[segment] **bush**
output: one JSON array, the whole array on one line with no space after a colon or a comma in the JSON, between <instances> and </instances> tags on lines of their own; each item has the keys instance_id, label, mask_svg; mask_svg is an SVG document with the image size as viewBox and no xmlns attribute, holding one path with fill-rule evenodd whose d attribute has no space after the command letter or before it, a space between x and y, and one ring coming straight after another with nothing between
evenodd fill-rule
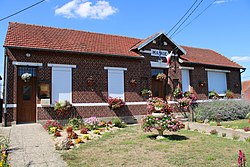
<instances>
[{"instance_id":1,"label":"bush","mask_svg":"<svg viewBox=\"0 0 250 167\"><path fill-rule=\"evenodd\" d=\"M113 126L120 128L125 128L126 127L126 123L122 122L119 118L114 118L112 120L111 118L111 122L115 125Z\"/></svg>"},{"instance_id":2,"label":"bush","mask_svg":"<svg viewBox=\"0 0 250 167\"><path fill-rule=\"evenodd\" d=\"M210 134L213 135L218 135L218 133L216 129L214 129L210 131Z\"/></svg>"},{"instance_id":3,"label":"bush","mask_svg":"<svg viewBox=\"0 0 250 167\"><path fill-rule=\"evenodd\" d=\"M72 127L73 127L74 130L78 130L83 123L81 119L75 118L71 118L70 120L69 118L68 125Z\"/></svg>"},{"instance_id":4,"label":"bush","mask_svg":"<svg viewBox=\"0 0 250 167\"><path fill-rule=\"evenodd\" d=\"M199 104L195 109L194 107L195 119L198 121L203 121L206 119L208 119L210 121L216 121L217 119L217 115L220 114L220 120L223 121L228 121L233 120L244 119L248 113L250 109L250 103L243 101L236 101L230 100L227 100L223 101L216 101Z\"/></svg>"}]
</instances>

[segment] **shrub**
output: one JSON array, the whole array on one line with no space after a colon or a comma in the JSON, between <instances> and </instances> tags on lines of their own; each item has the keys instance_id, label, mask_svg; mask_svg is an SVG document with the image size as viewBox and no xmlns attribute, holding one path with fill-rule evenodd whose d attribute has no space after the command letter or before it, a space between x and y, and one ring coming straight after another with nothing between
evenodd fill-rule
<instances>
[{"instance_id":1,"label":"shrub","mask_svg":"<svg viewBox=\"0 0 250 167\"><path fill-rule=\"evenodd\" d=\"M241 137L239 135L235 134L233 134L233 140L237 140Z\"/></svg>"},{"instance_id":2,"label":"shrub","mask_svg":"<svg viewBox=\"0 0 250 167\"><path fill-rule=\"evenodd\" d=\"M200 120L203 121L206 119L208 119L210 121L216 121L217 119L217 115L220 114L220 120L223 121L228 121L233 120L244 119L249 111L250 109L250 103L243 101L236 101L230 100L227 100L223 101L216 101L204 103L199 104L195 109L194 107L195 118L196 120Z\"/></svg>"},{"instance_id":3,"label":"shrub","mask_svg":"<svg viewBox=\"0 0 250 167\"><path fill-rule=\"evenodd\" d=\"M210 92L209 93L209 99L215 99L219 98L219 97L218 93L214 90Z\"/></svg>"},{"instance_id":4,"label":"shrub","mask_svg":"<svg viewBox=\"0 0 250 167\"><path fill-rule=\"evenodd\" d=\"M173 93L173 96L176 98L181 98L182 97L182 93L181 89L177 87L177 89L176 87Z\"/></svg>"},{"instance_id":5,"label":"shrub","mask_svg":"<svg viewBox=\"0 0 250 167\"><path fill-rule=\"evenodd\" d=\"M83 123L81 119L75 118L71 118L70 120L69 118L68 125L72 127L73 127L74 130L78 130Z\"/></svg>"},{"instance_id":6,"label":"shrub","mask_svg":"<svg viewBox=\"0 0 250 167\"><path fill-rule=\"evenodd\" d=\"M115 109L119 109L125 106L125 101L124 103L123 99L119 98L115 98L109 97L108 100L108 102L110 109L115 110Z\"/></svg>"},{"instance_id":7,"label":"shrub","mask_svg":"<svg viewBox=\"0 0 250 167\"><path fill-rule=\"evenodd\" d=\"M85 123L89 126L87 127L91 130L96 129L98 125L100 122L101 121L97 118L95 117L91 117L86 120L85 119Z\"/></svg>"},{"instance_id":8,"label":"shrub","mask_svg":"<svg viewBox=\"0 0 250 167\"><path fill-rule=\"evenodd\" d=\"M111 122L115 125L113 126L120 128L125 128L126 127L126 123L122 122L119 118L114 118L112 120L111 118Z\"/></svg>"},{"instance_id":9,"label":"shrub","mask_svg":"<svg viewBox=\"0 0 250 167\"><path fill-rule=\"evenodd\" d=\"M213 135L218 135L218 133L216 129L214 129L210 131L210 134Z\"/></svg>"},{"instance_id":10,"label":"shrub","mask_svg":"<svg viewBox=\"0 0 250 167\"><path fill-rule=\"evenodd\" d=\"M54 128L56 132L57 128L58 129L62 130L64 128L58 123L60 122L56 121L49 120L44 124L43 128L44 126L44 129L50 132L50 130L52 127L56 127Z\"/></svg>"},{"instance_id":11,"label":"shrub","mask_svg":"<svg viewBox=\"0 0 250 167\"><path fill-rule=\"evenodd\" d=\"M222 137L226 137L227 134L226 133L222 133Z\"/></svg>"},{"instance_id":12,"label":"shrub","mask_svg":"<svg viewBox=\"0 0 250 167\"><path fill-rule=\"evenodd\" d=\"M246 132L250 131L250 127L245 127L242 129Z\"/></svg>"},{"instance_id":13,"label":"shrub","mask_svg":"<svg viewBox=\"0 0 250 167\"><path fill-rule=\"evenodd\" d=\"M81 134L88 134L88 129L86 128L82 128L80 131Z\"/></svg>"},{"instance_id":14,"label":"shrub","mask_svg":"<svg viewBox=\"0 0 250 167\"><path fill-rule=\"evenodd\" d=\"M250 143L250 137L246 138L245 137L245 141Z\"/></svg>"},{"instance_id":15,"label":"shrub","mask_svg":"<svg viewBox=\"0 0 250 167\"><path fill-rule=\"evenodd\" d=\"M170 115L164 115L164 116L160 118L160 117L158 118L151 115L149 115L145 116L142 120L142 128L143 128L145 132L150 132L154 129L159 129L171 131L177 131L182 128L183 128L183 124L178 119L177 120L173 114L168 114Z\"/></svg>"},{"instance_id":16,"label":"shrub","mask_svg":"<svg viewBox=\"0 0 250 167\"><path fill-rule=\"evenodd\" d=\"M226 93L225 97L229 99L235 98L235 94L230 90L227 90Z\"/></svg>"}]
</instances>

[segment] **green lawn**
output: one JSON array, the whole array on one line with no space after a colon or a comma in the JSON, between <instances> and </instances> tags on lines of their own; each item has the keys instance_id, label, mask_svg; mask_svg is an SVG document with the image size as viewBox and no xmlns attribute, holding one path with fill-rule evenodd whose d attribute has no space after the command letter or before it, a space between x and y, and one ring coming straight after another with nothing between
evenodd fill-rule
<instances>
[{"instance_id":1,"label":"green lawn","mask_svg":"<svg viewBox=\"0 0 250 167\"><path fill-rule=\"evenodd\" d=\"M133 126L113 132L104 134L101 139L92 141L88 143L83 144L78 148L69 151L65 151L62 155L64 160L68 163L69 166L76 167L91 166L89 167L110 166L114 166L118 167L122 166L137 167L144 166L142 167L161 166L191 166L200 167L204 166L209 167L219 166L228 167L237 166L237 162L238 150L241 149L246 153L247 160L250 160L250 143L244 142L203 134L196 132L182 130L172 135L166 134L166 140L155 140L156 133L144 133L139 126Z\"/></svg>"},{"instance_id":2,"label":"green lawn","mask_svg":"<svg viewBox=\"0 0 250 167\"><path fill-rule=\"evenodd\" d=\"M231 121L221 122L221 125L227 128L239 129L243 129L245 127L250 127L250 122L249 124L248 119L241 119L243 120L239 120ZM215 126L218 124L215 122L211 122L210 125Z\"/></svg>"}]
</instances>

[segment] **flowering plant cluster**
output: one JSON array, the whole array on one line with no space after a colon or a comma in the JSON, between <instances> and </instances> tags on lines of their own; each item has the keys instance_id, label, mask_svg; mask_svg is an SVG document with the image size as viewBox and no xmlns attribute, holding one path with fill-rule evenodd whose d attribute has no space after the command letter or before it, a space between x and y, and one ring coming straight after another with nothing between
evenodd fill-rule
<instances>
[{"instance_id":1,"label":"flowering plant cluster","mask_svg":"<svg viewBox=\"0 0 250 167\"><path fill-rule=\"evenodd\" d=\"M180 107L183 108L188 108L188 106L190 106L192 102L192 100L191 99L187 97L184 97L177 100L177 102L178 102Z\"/></svg>"},{"instance_id":2,"label":"flowering plant cluster","mask_svg":"<svg viewBox=\"0 0 250 167\"><path fill-rule=\"evenodd\" d=\"M11 166L9 161L10 159L8 157L8 147L9 139L5 138L2 138L0 144L1 151L0 156L0 167L9 167Z\"/></svg>"},{"instance_id":3,"label":"flowering plant cluster","mask_svg":"<svg viewBox=\"0 0 250 167\"><path fill-rule=\"evenodd\" d=\"M147 108L149 112L149 113L156 112L164 112L167 105L167 103L161 98L155 97L151 97L153 98L149 98L147 102Z\"/></svg>"},{"instance_id":4,"label":"flowering plant cluster","mask_svg":"<svg viewBox=\"0 0 250 167\"><path fill-rule=\"evenodd\" d=\"M25 81L23 82L28 82L31 78L32 75L29 73L25 73L21 75L21 79Z\"/></svg>"},{"instance_id":5,"label":"flowering plant cluster","mask_svg":"<svg viewBox=\"0 0 250 167\"><path fill-rule=\"evenodd\" d=\"M225 98L231 99L235 98L235 94L231 91L229 90L227 90L225 96L227 97Z\"/></svg>"},{"instance_id":6,"label":"flowering plant cluster","mask_svg":"<svg viewBox=\"0 0 250 167\"><path fill-rule=\"evenodd\" d=\"M158 73L156 77L156 80L160 80L161 81L166 80L166 74L162 73Z\"/></svg>"},{"instance_id":7,"label":"flowering plant cluster","mask_svg":"<svg viewBox=\"0 0 250 167\"><path fill-rule=\"evenodd\" d=\"M61 100L57 102L56 102L54 107L54 111L55 111L59 114L61 115L65 115L69 110L72 106L69 101L65 100Z\"/></svg>"},{"instance_id":8,"label":"flowering plant cluster","mask_svg":"<svg viewBox=\"0 0 250 167\"><path fill-rule=\"evenodd\" d=\"M95 117L91 117L85 120L86 125L87 124L91 130L97 128L97 127L100 122L101 121L97 118Z\"/></svg>"},{"instance_id":9,"label":"flowering plant cluster","mask_svg":"<svg viewBox=\"0 0 250 167\"><path fill-rule=\"evenodd\" d=\"M64 128L58 123L60 122L49 120L43 125L45 126L43 126L45 130L46 130L50 133L56 133L58 130L62 130Z\"/></svg>"},{"instance_id":10,"label":"flowering plant cluster","mask_svg":"<svg viewBox=\"0 0 250 167\"><path fill-rule=\"evenodd\" d=\"M188 91L184 93L184 97L186 97L192 100L193 101L197 100L197 97L194 95L196 94L194 94L189 91Z\"/></svg>"},{"instance_id":11,"label":"flowering plant cluster","mask_svg":"<svg viewBox=\"0 0 250 167\"><path fill-rule=\"evenodd\" d=\"M181 89L177 87L177 89L176 87L173 93L173 96L176 98L181 98L182 97L182 93Z\"/></svg>"},{"instance_id":12,"label":"flowering plant cluster","mask_svg":"<svg viewBox=\"0 0 250 167\"><path fill-rule=\"evenodd\" d=\"M123 99L119 98L115 98L109 97L108 100L109 107L113 110L121 108L125 106L125 101L124 103Z\"/></svg>"},{"instance_id":13,"label":"flowering plant cluster","mask_svg":"<svg viewBox=\"0 0 250 167\"><path fill-rule=\"evenodd\" d=\"M145 116L142 120L142 128L143 128L145 132L150 132L154 129L159 130L163 130L176 131L182 128L183 126L182 122L175 118L176 117L172 114L167 114L169 115L165 115L162 117L155 117L151 115L149 115Z\"/></svg>"},{"instance_id":14,"label":"flowering plant cluster","mask_svg":"<svg viewBox=\"0 0 250 167\"><path fill-rule=\"evenodd\" d=\"M151 96L152 95L152 91L148 89L142 89L141 92L142 96L146 96L147 95Z\"/></svg>"}]
</instances>

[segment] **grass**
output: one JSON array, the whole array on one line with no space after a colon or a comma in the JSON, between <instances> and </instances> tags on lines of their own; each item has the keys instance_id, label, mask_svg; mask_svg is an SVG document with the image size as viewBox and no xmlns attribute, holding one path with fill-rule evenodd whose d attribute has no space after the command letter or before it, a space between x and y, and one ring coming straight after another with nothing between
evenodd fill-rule
<instances>
[{"instance_id":1,"label":"grass","mask_svg":"<svg viewBox=\"0 0 250 167\"><path fill-rule=\"evenodd\" d=\"M250 122L249 124L248 119L241 119L243 120L239 120L231 121L221 122L221 126L224 126L226 128L241 129L245 128L243 127L249 127L250 129ZM211 127L212 126L216 126L218 124L215 122L210 122Z\"/></svg>"},{"instance_id":2,"label":"grass","mask_svg":"<svg viewBox=\"0 0 250 167\"><path fill-rule=\"evenodd\" d=\"M238 149L241 149L245 152L247 160L250 160L250 143L231 140L229 139L203 134L196 132L182 130L171 135L167 132L164 140L155 140L157 132L151 133L144 133L139 126L133 126L113 132L104 134L101 139L92 141L88 143L83 144L78 148L68 151L63 152L62 157L67 162L68 166L73 167L118 166L138 167L142 166L144 167L159 166L189 166L187 167L196 166L203 167L224 166L237 166Z\"/></svg>"}]
</instances>

